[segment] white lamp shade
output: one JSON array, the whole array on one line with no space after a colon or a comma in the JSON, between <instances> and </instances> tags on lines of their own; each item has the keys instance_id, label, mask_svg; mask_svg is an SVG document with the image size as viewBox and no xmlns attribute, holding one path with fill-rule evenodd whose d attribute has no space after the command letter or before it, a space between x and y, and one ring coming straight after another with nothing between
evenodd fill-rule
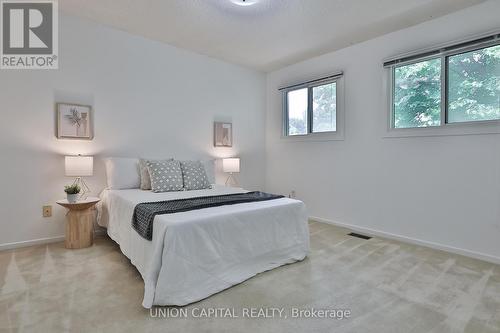
<instances>
[{"instance_id":1,"label":"white lamp shade","mask_svg":"<svg viewBox=\"0 0 500 333\"><path fill-rule=\"evenodd\" d=\"M240 158L226 158L222 160L223 164L223 172L228 173L236 173L240 172Z\"/></svg>"},{"instance_id":2,"label":"white lamp shade","mask_svg":"<svg viewBox=\"0 0 500 333\"><path fill-rule=\"evenodd\" d=\"M65 175L69 177L74 177L93 176L93 156L65 156Z\"/></svg>"}]
</instances>

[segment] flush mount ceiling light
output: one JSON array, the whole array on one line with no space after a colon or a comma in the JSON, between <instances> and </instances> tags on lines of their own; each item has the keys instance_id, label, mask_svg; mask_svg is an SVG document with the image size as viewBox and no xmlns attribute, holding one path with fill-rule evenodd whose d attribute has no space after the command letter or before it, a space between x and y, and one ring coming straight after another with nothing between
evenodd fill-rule
<instances>
[{"instance_id":1,"label":"flush mount ceiling light","mask_svg":"<svg viewBox=\"0 0 500 333\"><path fill-rule=\"evenodd\" d=\"M233 15L239 18L239 19L261 17L275 14L278 9L294 1L302 1L300 0L284 0L280 1L276 0L196 0L215 7L227 14Z\"/></svg>"},{"instance_id":2,"label":"flush mount ceiling light","mask_svg":"<svg viewBox=\"0 0 500 333\"><path fill-rule=\"evenodd\" d=\"M230 0L230 2L236 5L241 6L250 6L258 3L260 1L258 0Z\"/></svg>"}]
</instances>

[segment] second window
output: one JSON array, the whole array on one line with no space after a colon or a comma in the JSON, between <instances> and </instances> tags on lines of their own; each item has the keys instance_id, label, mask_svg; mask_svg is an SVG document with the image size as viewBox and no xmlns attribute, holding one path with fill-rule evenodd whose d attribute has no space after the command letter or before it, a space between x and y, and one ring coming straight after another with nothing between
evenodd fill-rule
<instances>
[{"instance_id":1,"label":"second window","mask_svg":"<svg viewBox=\"0 0 500 333\"><path fill-rule=\"evenodd\" d=\"M446 54L432 58L393 67L393 97L392 128L405 128L446 126L448 124L495 120L500 120L500 45L473 49L469 51Z\"/></svg>"}]
</instances>

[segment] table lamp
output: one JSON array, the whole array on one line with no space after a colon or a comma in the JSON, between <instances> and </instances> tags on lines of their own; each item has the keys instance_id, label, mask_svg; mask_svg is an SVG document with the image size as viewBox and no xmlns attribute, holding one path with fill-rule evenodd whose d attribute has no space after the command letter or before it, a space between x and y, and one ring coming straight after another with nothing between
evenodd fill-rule
<instances>
[{"instance_id":1,"label":"table lamp","mask_svg":"<svg viewBox=\"0 0 500 333\"><path fill-rule=\"evenodd\" d=\"M235 185L239 185L233 175L233 173L239 173L240 171L240 158L225 158L222 160L223 172L228 173L229 173L229 176L226 181L225 183L226 187L230 182Z\"/></svg>"},{"instance_id":2,"label":"table lamp","mask_svg":"<svg viewBox=\"0 0 500 333\"><path fill-rule=\"evenodd\" d=\"M76 177L76 178L73 184L74 186L76 184L80 186L82 192L80 194L80 200L85 200L87 197L87 195L90 191L90 189L82 177L89 176L93 176L93 156L85 156L79 155L77 156L65 156L65 176L70 177Z\"/></svg>"}]
</instances>

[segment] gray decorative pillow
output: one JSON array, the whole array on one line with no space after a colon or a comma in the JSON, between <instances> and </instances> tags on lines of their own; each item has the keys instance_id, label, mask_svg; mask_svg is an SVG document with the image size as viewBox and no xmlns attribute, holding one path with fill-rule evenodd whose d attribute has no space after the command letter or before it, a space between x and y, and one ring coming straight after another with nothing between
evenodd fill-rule
<instances>
[{"instance_id":1,"label":"gray decorative pillow","mask_svg":"<svg viewBox=\"0 0 500 333\"><path fill-rule=\"evenodd\" d=\"M146 163L151 179L151 188L153 192L164 192L179 191L183 190L183 182L182 173L179 161L170 160L172 161L147 161Z\"/></svg>"},{"instance_id":2,"label":"gray decorative pillow","mask_svg":"<svg viewBox=\"0 0 500 333\"><path fill-rule=\"evenodd\" d=\"M195 190L211 188L205 169L200 161L182 161L181 164L184 188L187 190Z\"/></svg>"},{"instance_id":3,"label":"gray decorative pillow","mask_svg":"<svg viewBox=\"0 0 500 333\"><path fill-rule=\"evenodd\" d=\"M147 162L150 161L154 161L158 162L163 160L152 160L140 159L139 163L140 173L140 178L141 180L140 185L140 189L143 190L151 190L151 180L149 172L147 166ZM174 159L172 158L168 159L164 160L166 161L171 161Z\"/></svg>"}]
</instances>

